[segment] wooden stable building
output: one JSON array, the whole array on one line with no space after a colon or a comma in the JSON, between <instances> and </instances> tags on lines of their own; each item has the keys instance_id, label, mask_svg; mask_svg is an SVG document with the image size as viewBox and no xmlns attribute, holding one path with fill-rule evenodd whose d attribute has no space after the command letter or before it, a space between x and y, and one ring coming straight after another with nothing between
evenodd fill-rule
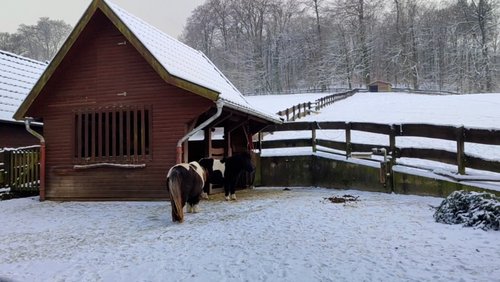
<instances>
[{"instance_id":1,"label":"wooden stable building","mask_svg":"<svg viewBox=\"0 0 500 282\"><path fill-rule=\"evenodd\" d=\"M44 123L45 155L44 178L40 192L40 199L65 200L118 199L137 200L166 198L165 177L169 168L177 162L192 160L210 155L212 151L212 128L222 128L224 135L220 144L224 155L247 150L251 136L269 124L280 123L279 117L256 110L203 53L193 49L167 35L107 0L94 0L84 14L67 40L14 116L19 120L29 117ZM204 132L202 142L194 142L195 146L188 146L188 140L197 132Z\"/></svg>"},{"instance_id":2,"label":"wooden stable building","mask_svg":"<svg viewBox=\"0 0 500 282\"><path fill-rule=\"evenodd\" d=\"M38 139L26 131L24 122L17 121L12 118L14 114L30 91L47 66L47 64L8 52L0 50L0 150L3 148L15 148L36 145L39 143ZM42 124L32 125L36 131L42 132Z\"/></svg>"},{"instance_id":3,"label":"wooden stable building","mask_svg":"<svg viewBox=\"0 0 500 282\"><path fill-rule=\"evenodd\" d=\"M378 80L369 84L369 92L392 92L392 84L388 82Z\"/></svg>"}]
</instances>

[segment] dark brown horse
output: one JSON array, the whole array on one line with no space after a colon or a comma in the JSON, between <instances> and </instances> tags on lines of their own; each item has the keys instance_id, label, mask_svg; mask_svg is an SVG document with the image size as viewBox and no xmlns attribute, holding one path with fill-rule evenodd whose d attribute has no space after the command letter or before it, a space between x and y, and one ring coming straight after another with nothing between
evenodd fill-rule
<instances>
[{"instance_id":1,"label":"dark brown horse","mask_svg":"<svg viewBox=\"0 0 500 282\"><path fill-rule=\"evenodd\" d=\"M245 172L253 172L255 168L252 163L250 154L245 152L233 155L233 156L220 160L209 158L200 159L199 164L207 171L208 177L204 189L204 193L208 193L209 184L224 185L225 199L228 200L236 200L235 187L241 173Z\"/></svg>"},{"instance_id":2,"label":"dark brown horse","mask_svg":"<svg viewBox=\"0 0 500 282\"><path fill-rule=\"evenodd\" d=\"M187 212L198 212L198 205L206 180L206 175L205 171L198 162L177 164L170 169L167 175L167 188L169 192L172 210L172 221L182 223L184 219L184 206L188 203Z\"/></svg>"}]
</instances>

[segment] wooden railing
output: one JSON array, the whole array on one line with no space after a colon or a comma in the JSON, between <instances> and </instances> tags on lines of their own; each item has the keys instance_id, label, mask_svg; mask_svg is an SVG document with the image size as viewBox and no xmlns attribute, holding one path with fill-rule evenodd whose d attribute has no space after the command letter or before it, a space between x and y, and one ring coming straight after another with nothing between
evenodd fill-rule
<instances>
[{"instance_id":1,"label":"wooden railing","mask_svg":"<svg viewBox=\"0 0 500 282\"><path fill-rule=\"evenodd\" d=\"M294 121L307 115L311 114L313 111L317 111L333 103L347 98L353 95L358 92L358 88L353 90L350 90L345 92L332 94L318 99L313 102L300 103L284 110L277 112L278 115L284 117L286 121Z\"/></svg>"},{"instance_id":2,"label":"wooden railing","mask_svg":"<svg viewBox=\"0 0 500 282\"><path fill-rule=\"evenodd\" d=\"M344 156L350 156L352 152L370 152L374 148L385 148L390 158L393 162L398 158L415 158L436 161L453 165L457 165L459 174L465 174L465 169L470 168L495 172L500 172L500 162L466 154L464 148L464 142L489 145L500 145L500 130L494 130L423 124L384 124L357 122L293 122L269 126L261 132L296 131L311 131L311 138L283 140L260 141L255 147L263 149L295 147L312 147L312 151L317 151L319 146L344 152ZM455 152L431 148L406 148L398 147L396 143L397 137L423 137L455 141L457 150ZM351 134L352 130L387 135L389 145L377 144L360 144L351 142ZM316 137L318 130L345 130L345 142L321 139Z\"/></svg>"},{"instance_id":3,"label":"wooden railing","mask_svg":"<svg viewBox=\"0 0 500 282\"><path fill-rule=\"evenodd\" d=\"M39 188L40 176L40 146L32 146L30 147L12 149L5 149L0 152L0 187L6 188L10 188L11 193L29 194L37 192Z\"/></svg>"}]
</instances>

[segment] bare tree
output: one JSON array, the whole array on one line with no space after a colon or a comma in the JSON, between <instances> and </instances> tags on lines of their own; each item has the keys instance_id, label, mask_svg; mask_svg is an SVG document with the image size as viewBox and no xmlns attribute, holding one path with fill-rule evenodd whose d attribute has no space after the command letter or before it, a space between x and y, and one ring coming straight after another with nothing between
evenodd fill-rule
<instances>
[{"instance_id":1,"label":"bare tree","mask_svg":"<svg viewBox=\"0 0 500 282\"><path fill-rule=\"evenodd\" d=\"M5 50L38 60L49 61L53 58L68 36L72 29L71 26L60 20L51 20L47 17L43 17L38 20L37 25L29 25L21 24L15 34L3 33L0 37L0 45L3 50Z\"/></svg>"}]
</instances>

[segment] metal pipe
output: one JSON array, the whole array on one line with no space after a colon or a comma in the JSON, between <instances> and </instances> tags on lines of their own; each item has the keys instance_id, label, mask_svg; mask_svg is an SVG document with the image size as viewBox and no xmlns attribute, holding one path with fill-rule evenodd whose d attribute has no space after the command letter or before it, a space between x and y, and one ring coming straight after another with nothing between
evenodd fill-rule
<instances>
[{"instance_id":1,"label":"metal pipe","mask_svg":"<svg viewBox=\"0 0 500 282\"><path fill-rule=\"evenodd\" d=\"M219 99L216 103L217 107L217 112L211 117L195 128L184 136L177 142L176 153L176 162L177 164L182 163L182 153L183 155L182 144L188 139L199 131L203 129L209 124L216 119L221 115L223 106L224 106L224 102L223 101Z\"/></svg>"},{"instance_id":2,"label":"metal pipe","mask_svg":"<svg viewBox=\"0 0 500 282\"><path fill-rule=\"evenodd\" d=\"M39 200L44 202L45 198L45 140L43 136L34 130L30 127L33 118L26 118L25 121L25 126L27 131L34 136L39 139L40 143L40 179L39 196Z\"/></svg>"}]
</instances>

